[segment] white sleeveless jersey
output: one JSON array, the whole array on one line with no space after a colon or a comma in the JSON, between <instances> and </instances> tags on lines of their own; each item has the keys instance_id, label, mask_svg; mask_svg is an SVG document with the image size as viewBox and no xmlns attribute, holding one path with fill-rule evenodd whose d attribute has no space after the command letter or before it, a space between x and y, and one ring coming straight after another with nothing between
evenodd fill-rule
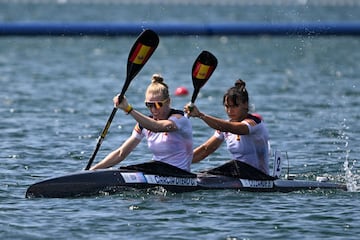
<instances>
[{"instance_id":1,"label":"white sleeveless jersey","mask_svg":"<svg viewBox=\"0 0 360 240\"><path fill-rule=\"evenodd\" d=\"M226 142L228 151L232 154L232 159L241 161L246 163L262 171L267 174L269 174L269 137L267 129L264 122L255 117L247 118L241 122L244 123L248 126L249 130L249 135L238 135L226 132L215 131L214 136L221 140L225 140Z\"/></svg>"},{"instance_id":2,"label":"white sleeveless jersey","mask_svg":"<svg viewBox=\"0 0 360 240\"><path fill-rule=\"evenodd\" d=\"M190 167L193 156L193 147L192 130L192 126L190 120L184 116L178 118L172 115L168 120L173 121L177 127L177 131L169 132L152 132L144 128L141 128L137 123L132 133L132 135L139 139L146 137L148 146L153 155L152 161L153 160L164 162L187 171L190 171Z\"/></svg>"}]
</instances>

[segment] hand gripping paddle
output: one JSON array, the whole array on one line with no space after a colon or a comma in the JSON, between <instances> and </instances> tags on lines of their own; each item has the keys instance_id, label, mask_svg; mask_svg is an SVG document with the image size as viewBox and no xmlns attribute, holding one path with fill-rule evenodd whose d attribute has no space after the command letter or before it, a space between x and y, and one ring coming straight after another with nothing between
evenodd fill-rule
<instances>
[{"instance_id":1,"label":"hand gripping paddle","mask_svg":"<svg viewBox=\"0 0 360 240\"><path fill-rule=\"evenodd\" d=\"M131 82L150 58L157 47L159 43L159 38L157 34L153 31L148 29L149 30L145 30L141 33L132 47L129 54L127 64L127 70L126 79L120 94L119 97L120 103L123 98ZM101 134L98 139L96 147L92 155L89 160L87 165L85 170L91 169L90 168L101 145L107 133L113 119L118 109L114 107L112 112Z\"/></svg>"}]
</instances>

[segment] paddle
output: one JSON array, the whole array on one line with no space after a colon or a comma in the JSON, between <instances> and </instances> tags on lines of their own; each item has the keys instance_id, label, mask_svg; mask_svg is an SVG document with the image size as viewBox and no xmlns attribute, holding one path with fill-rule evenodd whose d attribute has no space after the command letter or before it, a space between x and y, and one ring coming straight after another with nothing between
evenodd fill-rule
<instances>
[{"instance_id":1,"label":"paddle","mask_svg":"<svg viewBox=\"0 0 360 240\"><path fill-rule=\"evenodd\" d=\"M193 105L198 95L199 91L201 88L207 81L209 79L216 68L218 62L216 57L211 53L207 51L202 51L195 61L192 68L192 78L194 90L192 96L190 105Z\"/></svg>"},{"instance_id":2,"label":"paddle","mask_svg":"<svg viewBox=\"0 0 360 240\"><path fill-rule=\"evenodd\" d=\"M120 94L119 97L119 103L122 100L132 80L139 72L146 63L153 53L157 47L159 43L159 38L157 34L153 31L148 29L143 31L139 36L132 47L129 54L127 64L127 70L126 79ZM113 119L118 109L114 107L112 112L101 134L98 139L95 150L89 160L87 165L85 170L91 169L90 168L101 145L107 133Z\"/></svg>"}]
</instances>

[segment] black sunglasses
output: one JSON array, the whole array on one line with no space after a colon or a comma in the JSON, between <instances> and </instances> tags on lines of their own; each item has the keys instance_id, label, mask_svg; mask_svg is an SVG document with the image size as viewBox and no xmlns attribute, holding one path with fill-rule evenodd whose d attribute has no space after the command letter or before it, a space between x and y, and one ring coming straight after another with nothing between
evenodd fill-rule
<instances>
[{"instance_id":1,"label":"black sunglasses","mask_svg":"<svg viewBox=\"0 0 360 240\"><path fill-rule=\"evenodd\" d=\"M151 101L145 102L146 107L150 109L152 108L159 109L165 104L163 103L165 103L170 99L166 99L162 101Z\"/></svg>"}]
</instances>

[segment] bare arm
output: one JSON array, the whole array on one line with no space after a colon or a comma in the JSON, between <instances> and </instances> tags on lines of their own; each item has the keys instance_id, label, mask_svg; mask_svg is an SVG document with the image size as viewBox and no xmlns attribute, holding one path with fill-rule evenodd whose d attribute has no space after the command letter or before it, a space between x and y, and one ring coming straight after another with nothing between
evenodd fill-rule
<instances>
[{"instance_id":1,"label":"bare arm","mask_svg":"<svg viewBox=\"0 0 360 240\"><path fill-rule=\"evenodd\" d=\"M176 125L173 121L169 120L155 120L149 117L148 117L141 113L135 110L132 110L130 114L141 126L153 132L170 132L178 130ZM181 115L176 113L176 117L181 117Z\"/></svg>"},{"instance_id":2,"label":"bare arm","mask_svg":"<svg viewBox=\"0 0 360 240\"><path fill-rule=\"evenodd\" d=\"M163 120L155 120L133 109L132 108L128 103L126 97L124 97L120 103L117 95L113 99L115 107L120 108L125 111L130 115L143 127L153 132L170 132L178 130L176 124L172 121L167 119ZM173 115L179 118L183 115L177 114ZM126 110L130 107L131 110Z\"/></svg>"},{"instance_id":3,"label":"bare arm","mask_svg":"<svg viewBox=\"0 0 360 240\"><path fill-rule=\"evenodd\" d=\"M247 125L241 122L231 122L221 119L211 116L201 113L200 118L201 119L209 126L214 129L218 130L222 132L229 132L235 134L241 135L245 135L249 134L249 129Z\"/></svg>"},{"instance_id":4,"label":"bare arm","mask_svg":"<svg viewBox=\"0 0 360 240\"><path fill-rule=\"evenodd\" d=\"M199 111L199 110L195 105L189 106L191 105L187 105L183 108L187 114L192 117L197 117L201 119L210 127L214 129L218 130L222 132L230 132L234 134L242 135L246 135L249 134L249 129L247 125L241 122L232 122L228 121L208 115L205 114Z\"/></svg>"},{"instance_id":5,"label":"bare arm","mask_svg":"<svg viewBox=\"0 0 360 240\"><path fill-rule=\"evenodd\" d=\"M126 158L135 147L139 144L141 140L138 139L132 136L126 140L120 147L109 154L101 161L92 167L91 168L90 170L100 169L107 168L111 167L117 164Z\"/></svg>"},{"instance_id":6,"label":"bare arm","mask_svg":"<svg viewBox=\"0 0 360 240\"><path fill-rule=\"evenodd\" d=\"M196 163L199 162L204 159L209 155L213 153L217 149L218 149L222 142L223 141L219 139L214 136L212 136L204 143L196 148L193 152L193 156L192 163Z\"/></svg>"}]
</instances>

